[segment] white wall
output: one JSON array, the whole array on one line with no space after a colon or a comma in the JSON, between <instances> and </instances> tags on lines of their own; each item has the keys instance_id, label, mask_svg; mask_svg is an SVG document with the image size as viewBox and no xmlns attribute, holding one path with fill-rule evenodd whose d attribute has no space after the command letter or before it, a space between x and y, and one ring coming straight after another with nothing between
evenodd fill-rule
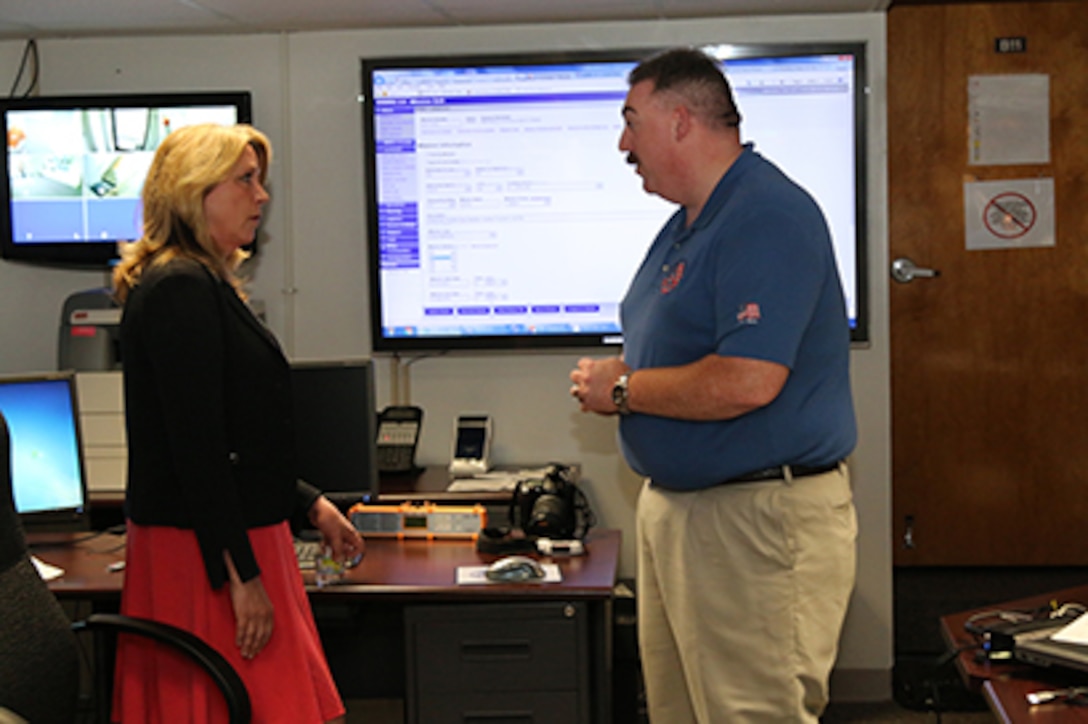
<instances>
[{"instance_id":1,"label":"white wall","mask_svg":"<svg viewBox=\"0 0 1088 724\"><path fill-rule=\"evenodd\" d=\"M853 40L868 42L870 87L869 244L871 346L852 352L853 376L862 438L851 462L861 526L858 586L846 626L838 669L887 672L891 669L890 435L886 265L885 18L875 14L408 30L346 31L269 35L40 40L42 94L117 91L248 89L254 94L254 123L271 136L276 152L271 180L273 199L264 229L267 236L251 291L266 304L268 320L293 358L310 359L358 356L370 353L359 66L361 57L620 47L657 47L688 43ZM448 459L453 418L462 410L486 410L496 421L494 458L500 463L580 461L586 490L602 525L624 530L621 575L634 575L633 512L639 481L616 452L615 420L581 415L568 395L568 372L582 352L538 354L453 355L415 360L408 368L412 401L427 410L419 461L438 465ZM104 284L102 275L0 263L0 373L54 367L58 311L68 292ZM0 77L14 78L23 44L0 42ZM390 402L393 364L385 359L379 367L379 404Z\"/></svg>"},{"instance_id":2,"label":"white wall","mask_svg":"<svg viewBox=\"0 0 1088 724\"><path fill-rule=\"evenodd\" d=\"M105 274L42 269L22 264L0 261L0 374L4 373L55 369L57 361L58 328L62 304L67 295L73 291L101 287L106 283ZM15 80L23 53L23 43L0 42L0 86L6 94ZM25 80L19 86L20 91L26 88Z\"/></svg>"}]
</instances>

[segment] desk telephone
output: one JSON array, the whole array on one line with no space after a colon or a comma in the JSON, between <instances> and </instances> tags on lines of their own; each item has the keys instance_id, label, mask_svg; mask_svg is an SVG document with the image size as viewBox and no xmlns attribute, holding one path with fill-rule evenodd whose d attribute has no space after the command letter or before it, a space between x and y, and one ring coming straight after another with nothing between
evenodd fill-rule
<instances>
[{"instance_id":1,"label":"desk telephone","mask_svg":"<svg viewBox=\"0 0 1088 724\"><path fill-rule=\"evenodd\" d=\"M422 408L415 406L389 406L380 412L378 418L377 449L377 465L379 472L390 473L411 472L417 470L414 459L420 433L423 413Z\"/></svg>"}]
</instances>

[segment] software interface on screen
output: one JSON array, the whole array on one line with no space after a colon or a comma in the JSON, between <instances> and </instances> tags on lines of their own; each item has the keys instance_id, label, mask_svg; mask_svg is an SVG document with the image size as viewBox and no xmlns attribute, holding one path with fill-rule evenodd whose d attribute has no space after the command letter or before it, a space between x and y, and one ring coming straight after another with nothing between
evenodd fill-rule
<instances>
[{"instance_id":1,"label":"software interface on screen","mask_svg":"<svg viewBox=\"0 0 1088 724\"><path fill-rule=\"evenodd\" d=\"M9 381L0 379L0 410L7 422L11 441L11 455L13 494L17 513L30 513L81 509L85 504L78 430L69 379L51 379Z\"/></svg>"},{"instance_id":2,"label":"software interface on screen","mask_svg":"<svg viewBox=\"0 0 1088 724\"><path fill-rule=\"evenodd\" d=\"M236 123L237 109L232 105L215 106L34 109L8 109L6 116L12 236L14 243L72 242L134 240L141 235L140 197L144 179L156 149L169 131L197 123L211 122L230 125Z\"/></svg>"},{"instance_id":3,"label":"software interface on screen","mask_svg":"<svg viewBox=\"0 0 1088 724\"><path fill-rule=\"evenodd\" d=\"M618 303L657 230L674 211L673 205L642 191L641 181L618 150L628 73L634 62L593 62L554 65L374 68L372 74L378 245L383 337L556 334L619 333ZM817 197L830 223L852 320L856 320L855 57L838 55L728 60L725 65L743 116L742 135Z\"/></svg>"}]
</instances>

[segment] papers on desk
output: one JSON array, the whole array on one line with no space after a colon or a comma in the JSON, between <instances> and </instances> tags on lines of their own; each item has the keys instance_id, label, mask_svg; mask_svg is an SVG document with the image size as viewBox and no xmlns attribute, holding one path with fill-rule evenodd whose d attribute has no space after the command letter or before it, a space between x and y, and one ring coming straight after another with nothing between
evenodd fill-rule
<instances>
[{"instance_id":1,"label":"papers on desk","mask_svg":"<svg viewBox=\"0 0 1088 724\"><path fill-rule=\"evenodd\" d=\"M1081 645L1088 645L1088 615L1083 614L1051 636L1052 640L1064 643L1069 643Z\"/></svg>"},{"instance_id":2,"label":"papers on desk","mask_svg":"<svg viewBox=\"0 0 1088 724\"><path fill-rule=\"evenodd\" d=\"M499 583L486 578L487 565L479 566L461 566L456 569L456 584L461 585L493 585ZM552 563L542 563L545 574L544 578L524 582L531 583L562 582L562 576L558 564Z\"/></svg>"},{"instance_id":3,"label":"papers on desk","mask_svg":"<svg viewBox=\"0 0 1088 724\"><path fill-rule=\"evenodd\" d=\"M35 556L30 556L31 560L37 570L40 577L45 581L53 580L64 575L64 570L60 568L44 562L39 559Z\"/></svg>"},{"instance_id":4,"label":"papers on desk","mask_svg":"<svg viewBox=\"0 0 1088 724\"><path fill-rule=\"evenodd\" d=\"M515 470L506 470L494 471L475 475L471 477L454 479L447 487L447 492L512 492L521 480L544 477L550 468L544 467Z\"/></svg>"}]
</instances>

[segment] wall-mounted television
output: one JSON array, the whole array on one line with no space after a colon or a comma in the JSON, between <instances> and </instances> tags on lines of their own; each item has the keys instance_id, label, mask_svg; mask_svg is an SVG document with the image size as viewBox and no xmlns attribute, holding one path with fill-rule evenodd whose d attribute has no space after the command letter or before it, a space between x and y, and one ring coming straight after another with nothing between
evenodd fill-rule
<instances>
[{"instance_id":1,"label":"wall-mounted television","mask_svg":"<svg viewBox=\"0 0 1088 724\"><path fill-rule=\"evenodd\" d=\"M0 122L7 144L0 161L0 256L9 259L65 266L106 268L117 256L117 242L135 240L141 236L141 196L143 181L159 143L172 130L197 123L212 122L228 125L251 120L251 101L249 92L209 92L38 97L0 100Z\"/></svg>"},{"instance_id":2,"label":"wall-mounted television","mask_svg":"<svg viewBox=\"0 0 1088 724\"><path fill-rule=\"evenodd\" d=\"M676 207L642 190L641 181L618 150L628 72L655 48L623 51L493 56L363 59L362 84L373 350L377 352L577 347L622 344L618 304L655 234ZM829 220L855 342L867 340L865 175L866 123L865 45L859 43L706 46L723 62L743 118L741 135L814 195Z\"/></svg>"},{"instance_id":3,"label":"wall-mounted television","mask_svg":"<svg viewBox=\"0 0 1088 724\"><path fill-rule=\"evenodd\" d=\"M63 530L84 529L89 526L86 478L74 372L63 371L0 376L0 411L6 420L10 437L12 494L16 512L26 530Z\"/></svg>"}]
</instances>

